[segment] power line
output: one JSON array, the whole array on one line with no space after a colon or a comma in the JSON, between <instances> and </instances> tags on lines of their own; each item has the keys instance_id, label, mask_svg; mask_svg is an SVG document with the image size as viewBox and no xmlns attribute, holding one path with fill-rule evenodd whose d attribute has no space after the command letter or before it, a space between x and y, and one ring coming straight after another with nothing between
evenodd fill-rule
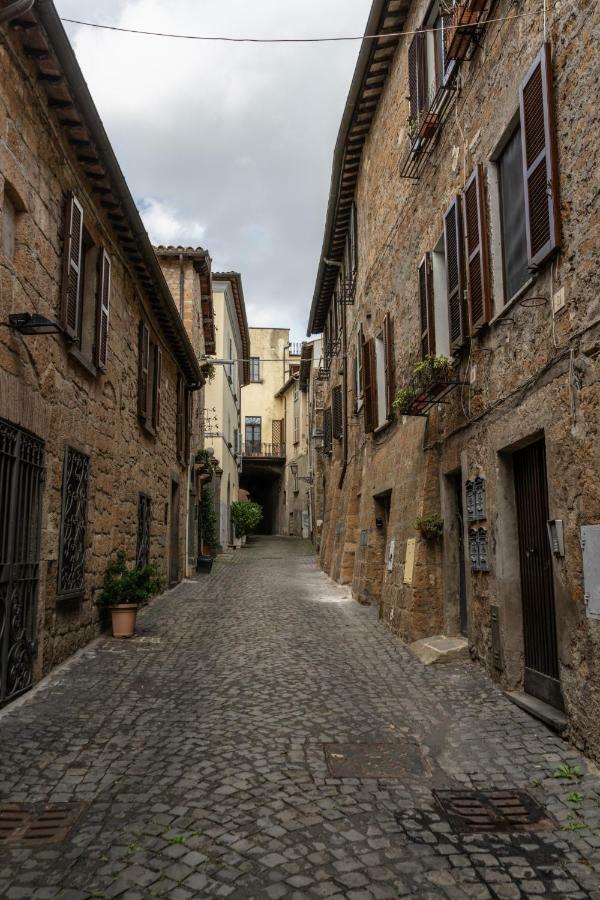
<instances>
[{"instance_id":1,"label":"power line","mask_svg":"<svg viewBox=\"0 0 600 900\"><path fill-rule=\"evenodd\" d=\"M82 20L67 18L61 18L62 22L71 24L123 33L165 38L209 42L243 43L264 44L308 44L342 42L375 41L381 39L405 37L421 33L442 31L444 27L412 30L369 35L302 38L260 38L216 36L158 32L90 22ZM524 17L537 15L539 11L530 11L508 15L503 17L486 19L484 24L507 21ZM459 24L452 27L457 29L472 28L472 24Z\"/></svg>"}]
</instances>

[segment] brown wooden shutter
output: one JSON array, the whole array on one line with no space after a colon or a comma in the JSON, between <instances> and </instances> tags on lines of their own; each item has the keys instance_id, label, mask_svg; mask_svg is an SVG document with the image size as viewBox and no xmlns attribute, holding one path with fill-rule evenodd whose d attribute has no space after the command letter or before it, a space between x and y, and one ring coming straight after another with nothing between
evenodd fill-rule
<instances>
[{"instance_id":1,"label":"brown wooden shutter","mask_svg":"<svg viewBox=\"0 0 600 900\"><path fill-rule=\"evenodd\" d=\"M435 355L435 331L434 308L433 275L431 253L426 252L418 268L418 279L421 334L421 358L425 359L428 355Z\"/></svg>"},{"instance_id":2,"label":"brown wooden shutter","mask_svg":"<svg viewBox=\"0 0 600 900\"><path fill-rule=\"evenodd\" d=\"M394 341L393 318L387 313L383 322L383 332L385 356L385 381L386 403L386 415L389 420L393 417L393 402L395 398L395 370Z\"/></svg>"},{"instance_id":3,"label":"brown wooden shutter","mask_svg":"<svg viewBox=\"0 0 600 900\"><path fill-rule=\"evenodd\" d=\"M333 437L340 441L343 434L343 422L342 399L342 389L339 385L334 387L332 393L332 427Z\"/></svg>"},{"instance_id":4,"label":"brown wooden shutter","mask_svg":"<svg viewBox=\"0 0 600 900\"><path fill-rule=\"evenodd\" d=\"M446 212L444 218L445 250L450 344L451 353L462 347L467 337L466 318L466 312L464 298L464 252L459 198L455 196Z\"/></svg>"},{"instance_id":5,"label":"brown wooden shutter","mask_svg":"<svg viewBox=\"0 0 600 900\"><path fill-rule=\"evenodd\" d=\"M418 121L420 114L427 104L427 81L426 36L426 32L418 32L414 36L409 47L408 56L410 107L410 116L414 123Z\"/></svg>"},{"instance_id":6,"label":"brown wooden shutter","mask_svg":"<svg viewBox=\"0 0 600 900\"><path fill-rule=\"evenodd\" d=\"M190 454L191 450L192 421L193 407L193 395L185 385L184 390L184 406L185 422L184 445L184 456L183 461L185 465L189 465Z\"/></svg>"},{"instance_id":7,"label":"brown wooden shutter","mask_svg":"<svg viewBox=\"0 0 600 900\"><path fill-rule=\"evenodd\" d=\"M97 367L104 371L106 370L107 359L108 337L110 306L111 280L111 260L106 250L102 249L100 256L100 270L99 287L97 303L97 319L95 353L95 360Z\"/></svg>"},{"instance_id":8,"label":"brown wooden shutter","mask_svg":"<svg viewBox=\"0 0 600 900\"><path fill-rule=\"evenodd\" d=\"M558 183L556 139L554 116L554 100L551 49L550 43L545 43L525 77L520 90L520 111L528 259L530 267L540 267L560 245L560 215Z\"/></svg>"},{"instance_id":9,"label":"brown wooden shutter","mask_svg":"<svg viewBox=\"0 0 600 900\"><path fill-rule=\"evenodd\" d=\"M468 180L463 193L463 209L465 229L467 260L466 258L467 294L470 328L472 334L491 319L492 311L489 255L488 250L488 232L483 167L478 165Z\"/></svg>"},{"instance_id":10,"label":"brown wooden shutter","mask_svg":"<svg viewBox=\"0 0 600 900\"><path fill-rule=\"evenodd\" d=\"M154 352L154 372L153 395L153 425L156 430L160 427L161 400L162 361L162 349L157 345L155 345Z\"/></svg>"},{"instance_id":11,"label":"brown wooden shutter","mask_svg":"<svg viewBox=\"0 0 600 900\"><path fill-rule=\"evenodd\" d=\"M324 448L324 452L329 455L332 451L332 412L331 407L326 407L323 412L323 428Z\"/></svg>"},{"instance_id":12,"label":"brown wooden shutter","mask_svg":"<svg viewBox=\"0 0 600 900\"><path fill-rule=\"evenodd\" d=\"M375 346L374 339L372 338L363 343L363 371L364 383L363 387L364 403L364 412L365 432L368 433L374 431L377 421L377 390L375 364Z\"/></svg>"},{"instance_id":13,"label":"brown wooden shutter","mask_svg":"<svg viewBox=\"0 0 600 900\"><path fill-rule=\"evenodd\" d=\"M65 225L63 255L63 273L61 299L61 318L64 331L70 338L75 339L79 336L79 330L81 315L81 307L83 240L83 208L73 193L67 197L65 213Z\"/></svg>"},{"instance_id":14,"label":"brown wooden shutter","mask_svg":"<svg viewBox=\"0 0 600 900\"><path fill-rule=\"evenodd\" d=\"M149 367L150 344L148 327L144 322L140 322L139 331L138 383L138 412L141 419L146 420L148 416L148 389Z\"/></svg>"}]
</instances>

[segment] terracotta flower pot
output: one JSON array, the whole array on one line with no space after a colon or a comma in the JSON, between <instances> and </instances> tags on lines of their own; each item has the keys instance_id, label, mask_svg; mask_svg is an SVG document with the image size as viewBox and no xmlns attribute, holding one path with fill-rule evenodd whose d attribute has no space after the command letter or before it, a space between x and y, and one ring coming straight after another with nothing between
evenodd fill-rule
<instances>
[{"instance_id":1,"label":"terracotta flower pot","mask_svg":"<svg viewBox=\"0 0 600 900\"><path fill-rule=\"evenodd\" d=\"M138 608L138 604L115 604L110 607L112 622L112 629L113 637L118 638L130 638L134 636L135 632L136 619Z\"/></svg>"}]
</instances>

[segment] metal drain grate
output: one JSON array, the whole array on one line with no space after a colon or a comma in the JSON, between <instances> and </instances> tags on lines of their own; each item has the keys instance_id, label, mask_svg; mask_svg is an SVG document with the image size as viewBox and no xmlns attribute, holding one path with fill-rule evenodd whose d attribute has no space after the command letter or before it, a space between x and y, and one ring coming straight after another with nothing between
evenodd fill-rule
<instances>
[{"instance_id":1,"label":"metal drain grate","mask_svg":"<svg viewBox=\"0 0 600 900\"><path fill-rule=\"evenodd\" d=\"M426 764L417 744L409 741L358 743L333 743L324 745L327 766L332 777L339 778L349 777L356 778L404 778L408 775L421 776L429 773Z\"/></svg>"},{"instance_id":2,"label":"metal drain grate","mask_svg":"<svg viewBox=\"0 0 600 900\"><path fill-rule=\"evenodd\" d=\"M503 791L435 790L432 795L455 831L459 833L551 831L557 827L555 822L528 793L521 791Z\"/></svg>"},{"instance_id":3,"label":"metal drain grate","mask_svg":"<svg viewBox=\"0 0 600 900\"><path fill-rule=\"evenodd\" d=\"M84 804L63 805L55 807L48 807L40 811L12 804L0 805L0 846L36 847L59 843L65 840L84 809Z\"/></svg>"}]
</instances>

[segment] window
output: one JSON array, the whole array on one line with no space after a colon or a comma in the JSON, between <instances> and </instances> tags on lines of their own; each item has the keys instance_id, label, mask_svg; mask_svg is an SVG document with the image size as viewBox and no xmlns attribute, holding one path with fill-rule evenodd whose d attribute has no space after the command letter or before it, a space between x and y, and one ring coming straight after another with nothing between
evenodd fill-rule
<instances>
[{"instance_id":1,"label":"window","mask_svg":"<svg viewBox=\"0 0 600 900\"><path fill-rule=\"evenodd\" d=\"M499 188L504 289L504 301L508 302L529 279L524 189L523 178L522 138L520 125L517 125L498 159L498 184Z\"/></svg>"},{"instance_id":2,"label":"window","mask_svg":"<svg viewBox=\"0 0 600 900\"><path fill-rule=\"evenodd\" d=\"M444 216L444 250L445 256L450 345L451 353L461 349L467 339L468 334L467 325L467 315L465 299L464 250L462 219L460 197L455 197L450 204Z\"/></svg>"},{"instance_id":3,"label":"window","mask_svg":"<svg viewBox=\"0 0 600 900\"><path fill-rule=\"evenodd\" d=\"M138 352L138 415L145 427L154 434L158 429L160 424L162 381L162 351L159 345L151 336L150 330L147 324L141 320L139 327Z\"/></svg>"},{"instance_id":4,"label":"window","mask_svg":"<svg viewBox=\"0 0 600 900\"><path fill-rule=\"evenodd\" d=\"M449 327L447 297L446 268L444 241L444 234L442 234L434 248L431 256L434 314L435 345L433 353L450 357L449 334Z\"/></svg>"},{"instance_id":5,"label":"window","mask_svg":"<svg viewBox=\"0 0 600 900\"><path fill-rule=\"evenodd\" d=\"M245 421L245 433L246 453L250 455L255 455L260 453L262 440L261 429L261 416L246 416Z\"/></svg>"},{"instance_id":6,"label":"window","mask_svg":"<svg viewBox=\"0 0 600 900\"><path fill-rule=\"evenodd\" d=\"M300 439L299 432L299 417L294 415L293 428L293 443L298 444Z\"/></svg>"},{"instance_id":7,"label":"window","mask_svg":"<svg viewBox=\"0 0 600 900\"><path fill-rule=\"evenodd\" d=\"M152 506L151 498L144 494L139 494L138 501L138 525L136 555L136 568L143 568L149 563L150 555L151 510Z\"/></svg>"},{"instance_id":8,"label":"window","mask_svg":"<svg viewBox=\"0 0 600 900\"><path fill-rule=\"evenodd\" d=\"M325 454L330 455L332 452L332 411L331 407L326 407L323 412L323 449Z\"/></svg>"},{"instance_id":9,"label":"window","mask_svg":"<svg viewBox=\"0 0 600 900\"><path fill-rule=\"evenodd\" d=\"M65 453L62 490L62 508L58 573L58 594L64 597L80 596L84 591L85 557L88 487L90 468L90 457L70 447L67 447Z\"/></svg>"},{"instance_id":10,"label":"window","mask_svg":"<svg viewBox=\"0 0 600 900\"><path fill-rule=\"evenodd\" d=\"M364 409L365 431L370 432L382 427L392 418L395 389L395 368L393 330L393 320L387 314L384 319L382 331L375 338L363 343L364 399Z\"/></svg>"},{"instance_id":11,"label":"window","mask_svg":"<svg viewBox=\"0 0 600 900\"><path fill-rule=\"evenodd\" d=\"M260 368L260 357L250 357L250 381L254 383L258 383L261 381Z\"/></svg>"},{"instance_id":12,"label":"window","mask_svg":"<svg viewBox=\"0 0 600 900\"><path fill-rule=\"evenodd\" d=\"M182 375L178 372L177 379L177 401L176 424L176 452L178 460L183 465L189 465L191 439L192 413L192 395L187 386Z\"/></svg>"},{"instance_id":13,"label":"window","mask_svg":"<svg viewBox=\"0 0 600 900\"><path fill-rule=\"evenodd\" d=\"M337 440L342 440L343 436L343 418L342 395L342 388L340 384L339 386L334 387L332 393L332 429L333 437Z\"/></svg>"},{"instance_id":14,"label":"window","mask_svg":"<svg viewBox=\"0 0 600 900\"><path fill-rule=\"evenodd\" d=\"M71 350L78 359L89 367L94 366L104 371L107 365L112 263L105 249L97 246L84 224L83 208L75 196L70 194L66 203L61 314L63 329L72 342Z\"/></svg>"},{"instance_id":15,"label":"window","mask_svg":"<svg viewBox=\"0 0 600 900\"><path fill-rule=\"evenodd\" d=\"M362 346L363 342L362 331L362 327L360 327L356 336L356 350L354 360L354 411L358 412L362 406L363 400L363 385L364 381L363 364L363 353Z\"/></svg>"},{"instance_id":16,"label":"window","mask_svg":"<svg viewBox=\"0 0 600 900\"><path fill-rule=\"evenodd\" d=\"M16 255L18 236L22 214L25 208L17 193L6 180L4 186L1 227L1 251L5 258L14 263Z\"/></svg>"}]
</instances>

